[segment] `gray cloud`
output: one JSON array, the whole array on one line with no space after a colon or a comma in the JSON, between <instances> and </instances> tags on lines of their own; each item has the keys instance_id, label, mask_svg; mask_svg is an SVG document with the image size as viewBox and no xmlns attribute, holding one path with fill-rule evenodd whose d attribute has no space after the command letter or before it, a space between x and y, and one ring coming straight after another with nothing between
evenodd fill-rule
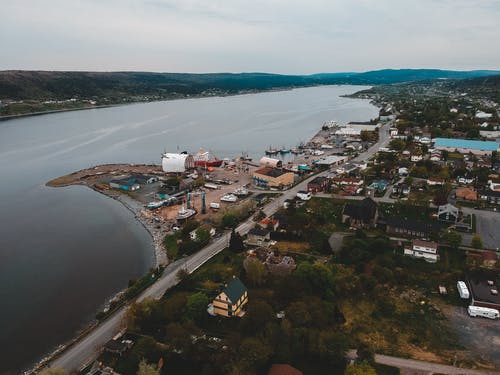
<instances>
[{"instance_id":1,"label":"gray cloud","mask_svg":"<svg viewBox=\"0 0 500 375\"><path fill-rule=\"evenodd\" d=\"M179 72L260 71L287 73L307 73L331 71L356 71L392 67L430 67L460 69L500 69L500 28L498 24L500 5L498 1L480 0L422 0L417 2L398 0L311 0L307 1L287 0L212 0L109 0L105 1L91 0L66 1L60 0L2 0L0 16L0 43L2 50L0 69L111 70L142 70Z\"/></svg>"}]
</instances>

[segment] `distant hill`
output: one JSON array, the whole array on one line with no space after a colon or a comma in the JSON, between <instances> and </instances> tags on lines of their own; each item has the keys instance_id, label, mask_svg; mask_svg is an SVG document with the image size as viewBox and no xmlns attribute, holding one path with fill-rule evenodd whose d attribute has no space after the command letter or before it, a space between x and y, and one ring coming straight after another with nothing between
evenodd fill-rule
<instances>
[{"instance_id":1,"label":"distant hill","mask_svg":"<svg viewBox=\"0 0 500 375\"><path fill-rule=\"evenodd\" d=\"M201 74L179 73L121 72L77 72L23 71L0 71L0 99L23 100L59 100L73 98L101 99L106 98L106 102L119 102L126 98L136 98L145 97L156 99L196 95L225 94L330 84L360 84L375 85L434 79L458 79L489 76L495 74L500 74L500 71L455 71L420 69L404 69L400 70L382 70L359 73L324 73L304 76L300 75L284 75L260 73L241 73L237 74L223 73Z\"/></svg>"}]
</instances>

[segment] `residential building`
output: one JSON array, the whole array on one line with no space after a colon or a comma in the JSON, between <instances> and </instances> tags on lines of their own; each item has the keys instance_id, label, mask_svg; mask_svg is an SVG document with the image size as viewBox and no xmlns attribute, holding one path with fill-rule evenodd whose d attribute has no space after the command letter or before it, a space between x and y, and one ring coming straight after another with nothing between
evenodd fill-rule
<instances>
[{"instance_id":1,"label":"residential building","mask_svg":"<svg viewBox=\"0 0 500 375\"><path fill-rule=\"evenodd\" d=\"M442 205L438 207L438 220L440 221L452 223L456 223L458 221L459 217L459 209L456 207L448 203L449 204Z\"/></svg>"},{"instance_id":2,"label":"residential building","mask_svg":"<svg viewBox=\"0 0 500 375\"><path fill-rule=\"evenodd\" d=\"M120 341L113 339L111 339L106 343L104 347L104 351L120 355L120 356L133 346L133 342L130 340L124 340Z\"/></svg>"},{"instance_id":3,"label":"residential building","mask_svg":"<svg viewBox=\"0 0 500 375\"><path fill-rule=\"evenodd\" d=\"M237 316L240 317L244 315L243 307L248 303L248 293L246 287L238 278L234 277L229 283L225 284L221 292L217 295L213 301L213 313L226 317L233 317Z\"/></svg>"},{"instance_id":4,"label":"residential building","mask_svg":"<svg viewBox=\"0 0 500 375\"><path fill-rule=\"evenodd\" d=\"M267 243L270 239L270 232L266 229L258 227L256 227L249 230L247 237L247 243L252 245L261 246Z\"/></svg>"},{"instance_id":5,"label":"residential building","mask_svg":"<svg viewBox=\"0 0 500 375\"><path fill-rule=\"evenodd\" d=\"M425 241L414 239L410 248L404 248L404 255L407 255L419 258L422 258L429 262L433 262L433 263L437 261L439 257L437 251L438 246L437 243Z\"/></svg>"},{"instance_id":6,"label":"residential building","mask_svg":"<svg viewBox=\"0 0 500 375\"><path fill-rule=\"evenodd\" d=\"M393 216L386 219L386 232L390 234L424 238L428 238L432 233L437 233L441 230L441 226L437 222L427 221L425 222L413 219L403 217Z\"/></svg>"},{"instance_id":7,"label":"residential building","mask_svg":"<svg viewBox=\"0 0 500 375\"><path fill-rule=\"evenodd\" d=\"M325 191L328 187L329 183L330 180L326 177L319 176L310 181L307 185L307 189L309 192L316 193Z\"/></svg>"},{"instance_id":8,"label":"residential building","mask_svg":"<svg viewBox=\"0 0 500 375\"><path fill-rule=\"evenodd\" d=\"M442 179L434 178L430 178L428 179L427 180L427 185L430 186L440 186L444 185L445 181Z\"/></svg>"},{"instance_id":9,"label":"residential building","mask_svg":"<svg viewBox=\"0 0 500 375\"><path fill-rule=\"evenodd\" d=\"M288 364L273 364L270 369L268 373L268 375L303 375L303 372L295 368Z\"/></svg>"},{"instance_id":10,"label":"residential building","mask_svg":"<svg viewBox=\"0 0 500 375\"><path fill-rule=\"evenodd\" d=\"M470 140L450 138L435 138L434 141L434 146L436 149L449 151L452 152L456 151L463 154L468 154L470 153L478 155L491 155L493 151L498 151L500 146L499 143L491 141L484 141Z\"/></svg>"},{"instance_id":11,"label":"residential building","mask_svg":"<svg viewBox=\"0 0 500 375\"><path fill-rule=\"evenodd\" d=\"M314 162L315 165L331 168L335 166L337 166L344 162L347 158L344 156L331 155L319 159Z\"/></svg>"},{"instance_id":12,"label":"residential building","mask_svg":"<svg viewBox=\"0 0 500 375\"><path fill-rule=\"evenodd\" d=\"M256 185L273 188L282 188L290 186L294 183L295 174L292 172L284 170L266 167L256 170L253 174L253 180Z\"/></svg>"},{"instance_id":13,"label":"residential building","mask_svg":"<svg viewBox=\"0 0 500 375\"><path fill-rule=\"evenodd\" d=\"M249 250L247 257L243 264L246 271L248 262L252 260L256 260L260 262L265 266L269 273L279 276L284 276L288 275L296 268L296 264L294 259L290 256L285 256L275 255L274 252L266 248L256 248L258 249Z\"/></svg>"},{"instance_id":14,"label":"residential building","mask_svg":"<svg viewBox=\"0 0 500 375\"><path fill-rule=\"evenodd\" d=\"M258 224L261 228L276 231L279 227L280 223L278 219L267 217L263 219L258 223Z\"/></svg>"},{"instance_id":15,"label":"residential building","mask_svg":"<svg viewBox=\"0 0 500 375\"><path fill-rule=\"evenodd\" d=\"M377 221L378 215L378 207L375 201L369 197L362 200L360 204L352 203L347 203L344 207L342 215L342 222L356 228L362 228L375 227Z\"/></svg>"}]
</instances>

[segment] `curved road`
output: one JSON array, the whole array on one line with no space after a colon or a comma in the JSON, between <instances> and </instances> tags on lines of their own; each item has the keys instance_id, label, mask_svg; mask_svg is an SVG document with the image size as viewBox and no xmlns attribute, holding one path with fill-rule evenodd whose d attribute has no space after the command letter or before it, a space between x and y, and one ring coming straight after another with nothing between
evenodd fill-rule
<instances>
[{"instance_id":1,"label":"curved road","mask_svg":"<svg viewBox=\"0 0 500 375\"><path fill-rule=\"evenodd\" d=\"M125 305L114 313L89 333L60 354L49 364L53 367L61 367L71 373L80 370L96 358L104 345L124 327L124 319L126 311L129 305ZM184 268L189 272L193 272L214 256L227 247L229 241L230 233L225 233L224 235L210 243L207 247L189 257L177 261L169 265L164 271L163 275L152 285L142 293L136 300L140 302L146 298L151 297L157 299L161 298L166 291L178 283L177 276L178 271ZM268 216L276 212L283 204L285 200L293 198L299 190L305 190L309 180L318 176L315 175L286 191L263 208L264 213ZM379 128L379 141L366 151L356 157L351 161L360 161L369 159L377 152L380 147L384 147L389 142L389 134L388 130L392 123L388 123ZM237 231L242 235L246 234L256 223L249 219L237 227ZM328 174L328 170L319 174L320 176Z\"/></svg>"}]
</instances>

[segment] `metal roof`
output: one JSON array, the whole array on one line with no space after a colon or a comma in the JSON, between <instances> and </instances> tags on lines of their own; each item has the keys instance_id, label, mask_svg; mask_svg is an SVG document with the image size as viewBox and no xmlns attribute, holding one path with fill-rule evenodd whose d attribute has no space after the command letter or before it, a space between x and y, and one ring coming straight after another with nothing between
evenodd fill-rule
<instances>
[{"instance_id":1,"label":"metal roof","mask_svg":"<svg viewBox=\"0 0 500 375\"><path fill-rule=\"evenodd\" d=\"M499 143L491 141L487 141L467 140L463 139L441 138L435 138L434 143L435 147L442 147L462 149L469 149L487 151L497 151L499 148Z\"/></svg>"}]
</instances>

